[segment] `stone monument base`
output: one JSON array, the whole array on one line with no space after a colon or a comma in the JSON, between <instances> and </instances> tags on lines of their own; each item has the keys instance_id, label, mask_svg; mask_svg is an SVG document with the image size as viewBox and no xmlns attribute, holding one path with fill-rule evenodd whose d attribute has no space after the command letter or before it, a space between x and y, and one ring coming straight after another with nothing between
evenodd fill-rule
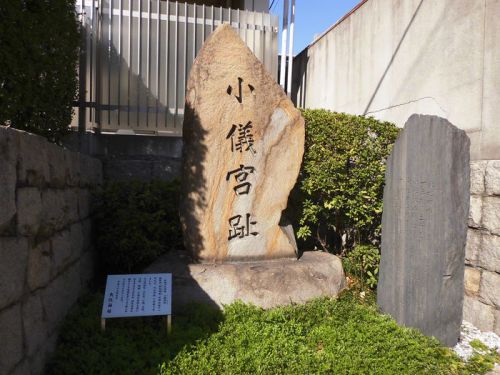
<instances>
[{"instance_id":1,"label":"stone monument base","mask_svg":"<svg viewBox=\"0 0 500 375\"><path fill-rule=\"evenodd\" d=\"M203 263L199 264L191 263L188 254L184 252L170 253L160 258L146 269L144 273L173 273L173 294L172 301L174 310L190 302L201 302L220 307L238 300L264 308L268 308L295 303L303 303L314 298L325 296L332 297L337 295L346 285L344 273L340 259L336 256L323 252L316 251L304 253L300 259L285 259L232 263Z\"/></svg>"}]
</instances>

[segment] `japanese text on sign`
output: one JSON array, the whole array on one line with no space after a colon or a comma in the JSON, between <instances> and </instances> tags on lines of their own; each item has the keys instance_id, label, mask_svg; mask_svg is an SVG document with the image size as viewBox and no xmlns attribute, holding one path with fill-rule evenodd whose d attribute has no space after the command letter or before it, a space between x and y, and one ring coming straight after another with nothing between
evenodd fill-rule
<instances>
[{"instance_id":1,"label":"japanese text on sign","mask_svg":"<svg viewBox=\"0 0 500 375\"><path fill-rule=\"evenodd\" d=\"M172 275L165 273L163 274L142 274L120 275L109 275L107 280L102 312L102 318L126 317L140 316L171 315Z\"/></svg>"}]
</instances>

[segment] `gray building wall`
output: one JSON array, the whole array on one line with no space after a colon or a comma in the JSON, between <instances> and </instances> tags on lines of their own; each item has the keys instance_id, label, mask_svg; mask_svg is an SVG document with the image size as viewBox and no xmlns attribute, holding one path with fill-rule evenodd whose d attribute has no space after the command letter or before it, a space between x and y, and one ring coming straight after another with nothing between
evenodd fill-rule
<instances>
[{"instance_id":1,"label":"gray building wall","mask_svg":"<svg viewBox=\"0 0 500 375\"><path fill-rule=\"evenodd\" d=\"M367 0L345 19L335 25L294 59L293 98L298 106L308 108L325 108L336 111L371 116L402 126L412 113L431 114L443 117L466 131L471 140L471 160L500 159L500 127L497 120L500 115L500 46L498 38L500 34L500 0Z\"/></svg>"}]
</instances>

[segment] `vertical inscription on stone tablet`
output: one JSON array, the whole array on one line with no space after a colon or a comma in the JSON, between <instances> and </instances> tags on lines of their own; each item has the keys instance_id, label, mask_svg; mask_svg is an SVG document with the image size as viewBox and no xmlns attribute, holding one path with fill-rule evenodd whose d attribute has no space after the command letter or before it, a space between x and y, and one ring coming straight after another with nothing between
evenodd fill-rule
<instances>
[{"instance_id":1,"label":"vertical inscription on stone tablet","mask_svg":"<svg viewBox=\"0 0 500 375\"><path fill-rule=\"evenodd\" d=\"M266 69L229 25L221 25L207 39L193 64L186 90L186 102L183 129L183 171L180 213L186 248L199 260L214 261L235 260L251 260L277 258L295 258L297 253L296 244L291 228L284 229L280 224L284 222L281 217L287 205L289 194L297 179L304 150L304 121L300 113Z\"/></svg>"},{"instance_id":2,"label":"vertical inscription on stone tablet","mask_svg":"<svg viewBox=\"0 0 500 375\"><path fill-rule=\"evenodd\" d=\"M249 152L255 156L253 129L252 121L248 121L245 125L241 124L232 124L232 125L225 139L230 139L231 143L231 152ZM251 228L257 226L257 221L249 219L253 215L246 213L243 220L243 215L235 215L228 219L229 230L228 241L242 239L251 235L256 237L259 233ZM237 184L232 188L237 196L249 194L252 186L247 180L248 176L255 173L255 168L252 166L247 166L240 164L238 168L228 171L226 175L226 181L230 181L232 176ZM238 102L242 105L243 101L242 85L243 81L242 77L238 77L238 95L234 95ZM233 89L230 84L226 91L228 95L233 95ZM249 84L248 85L250 92L255 95L255 87Z\"/></svg>"}]
</instances>

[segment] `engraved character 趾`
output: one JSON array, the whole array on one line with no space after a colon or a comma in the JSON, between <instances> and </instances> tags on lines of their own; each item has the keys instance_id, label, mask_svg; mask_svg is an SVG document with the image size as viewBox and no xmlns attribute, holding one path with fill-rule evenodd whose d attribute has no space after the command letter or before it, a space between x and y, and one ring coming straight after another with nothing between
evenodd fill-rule
<instances>
[{"instance_id":1,"label":"engraved character \u8dbe","mask_svg":"<svg viewBox=\"0 0 500 375\"><path fill-rule=\"evenodd\" d=\"M245 218L243 221L241 215L236 215L230 218L229 219L229 234L228 239L229 241L235 238L243 238L251 235L253 236L257 236L259 232L251 231L251 226L258 224L256 221L251 221L250 217L251 215L247 213Z\"/></svg>"},{"instance_id":2,"label":"engraved character \u8dbe","mask_svg":"<svg viewBox=\"0 0 500 375\"><path fill-rule=\"evenodd\" d=\"M238 102L241 104L243 101L242 87L243 79L240 77L238 77L238 91L239 91L238 95L234 95ZM228 95L231 95L233 91L233 87L230 85L229 85L226 91ZM255 87L249 84L247 85L250 90L251 93L253 94Z\"/></svg>"},{"instance_id":3,"label":"engraved character \u8dbe","mask_svg":"<svg viewBox=\"0 0 500 375\"><path fill-rule=\"evenodd\" d=\"M226 139L231 139L231 151L234 152L235 150L241 152L246 151L250 151L254 154L256 153L253 147L254 141L252 131L253 126L250 120L246 125L240 124L237 125L233 124L231 128L226 137ZM236 133L236 129L238 132L237 137L237 141L234 140Z\"/></svg>"},{"instance_id":4,"label":"engraved character \u8dbe","mask_svg":"<svg viewBox=\"0 0 500 375\"><path fill-rule=\"evenodd\" d=\"M250 173L254 173L255 168L251 166L245 166L240 164L239 168L233 170L227 173L226 177L226 181L229 181L230 177L234 174L235 180L240 183L233 188L237 195L248 194L252 185L251 183L246 181Z\"/></svg>"}]
</instances>

